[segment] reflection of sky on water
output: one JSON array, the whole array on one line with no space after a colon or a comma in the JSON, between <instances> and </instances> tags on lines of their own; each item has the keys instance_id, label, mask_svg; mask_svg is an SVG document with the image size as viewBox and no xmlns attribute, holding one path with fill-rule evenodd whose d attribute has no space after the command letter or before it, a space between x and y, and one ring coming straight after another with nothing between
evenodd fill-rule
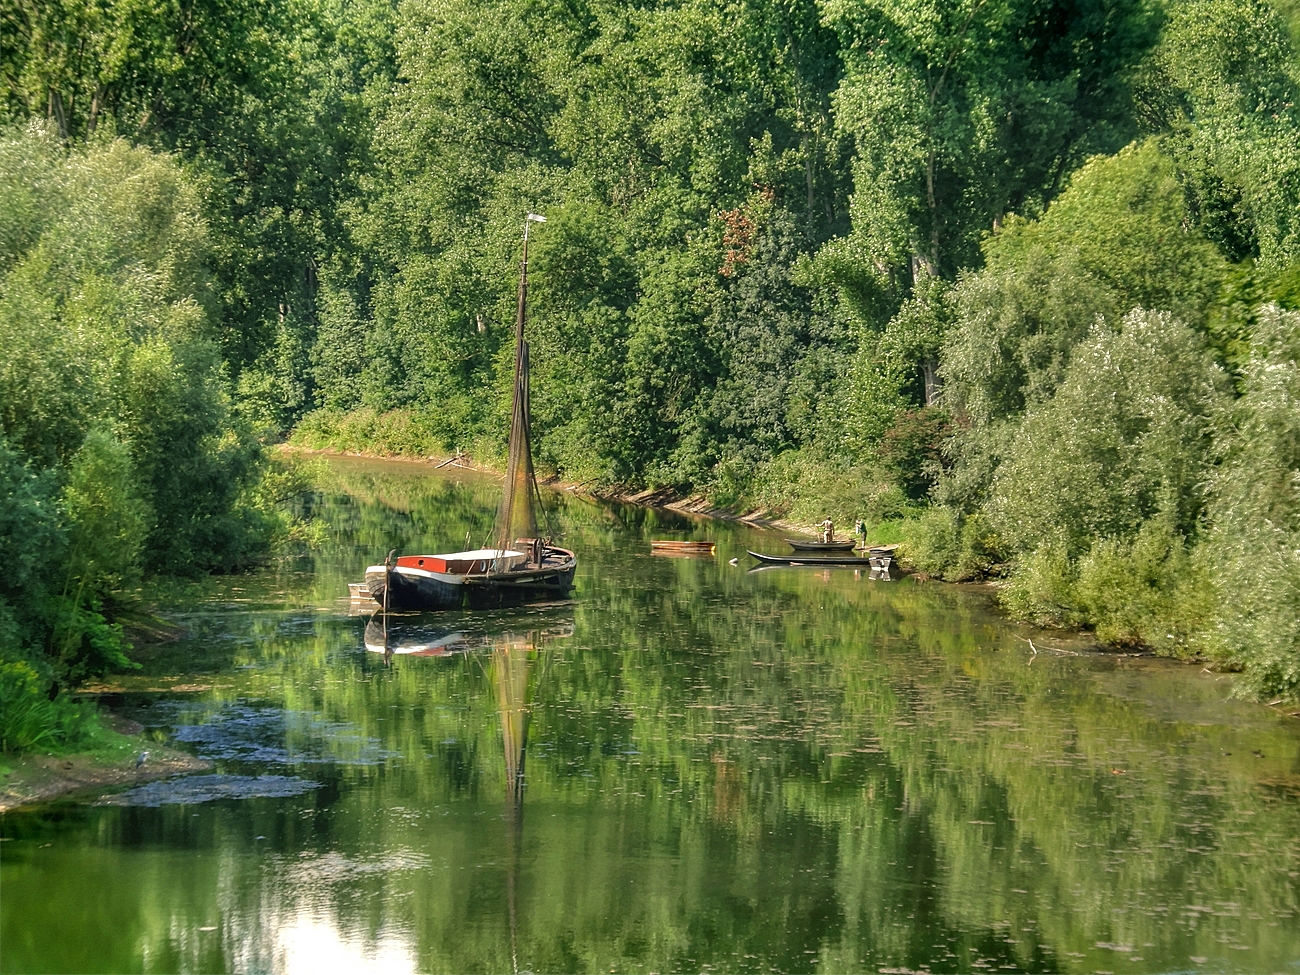
<instances>
[{"instance_id":1,"label":"reflection of sky on water","mask_svg":"<svg viewBox=\"0 0 1300 975\"><path fill-rule=\"evenodd\" d=\"M227 907L228 926L216 931L236 972L276 972L285 975L325 975L329 973L378 973L399 975L420 970L414 936L407 926L389 922L374 927L362 916L348 909L376 882L389 891L394 880L406 887L419 881L412 873L428 869L429 857L417 851L399 846L376 854L348 856L332 850L317 855L304 851L295 856L268 854L261 858L264 885L260 891L257 917L247 917L246 906L231 902Z\"/></svg>"},{"instance_id":2,"label":"reflection of sky on water","mask_svg":"<svg viewBox=\"0 0 1300 975\"><path fill-rule=\"evenodd\" d=\"M295 777L271 775L251 776L225 775L193 775L150 782L102 800L100 805L156 807L164 805L187 805L226 799L234 800L254 798L282 798L300 795L320 787L320 783Z\"/></svg>"},{"instance_id":3,"label":"reflection of sky on water","mask_svg":"<svg viewBox=\"0 0 1300 975\"><path fill-rule=\"evenodd\" d=\"M376 765L396 754L383 749L378 739L365 736L351 723L326 720L315 714L238 701L211 711L206 709L196 716L191 705L160 702L142 716L149 725L173 724L173 740L192 746L198 756L205 759L288 765L310 763ZM183 723L192 717L199 717L199 723Z\"/></svg>"},{"instance_id":4,"label":"reflection of sky on water","mask_svg":"<svg viewBox=\"0 0 1300 975\"><path fill-rule=\"evenodd\" d=\"M274 969L287 975L322 975L335 972L359 975L402 975L419 971L416 955L409 939L382 932L376 939L364 941L348 937L337 928L335 919L304 914L294 918L277 931Z\"/></svg>"}]
</instances>

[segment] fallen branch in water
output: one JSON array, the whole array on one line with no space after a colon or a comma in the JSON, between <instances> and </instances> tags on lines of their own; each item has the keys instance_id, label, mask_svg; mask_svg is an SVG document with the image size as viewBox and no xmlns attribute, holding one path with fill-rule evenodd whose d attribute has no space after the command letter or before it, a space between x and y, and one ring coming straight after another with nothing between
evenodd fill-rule
<instances>
[{"instance_id":1,"label":"fallen branch in water","mask_svg":"<svg viewBox=\"0 0 1300 975\"><path fill-rule=\"evenodd\" d=\"M1041 649L1050 651L1064 655L1079 656L1080 654L1075 651L1043 645ZM1034 644L1033 640L1028 638L1016 637L1016 638L1028 643L1035 656L1040 652L1040 648Z\"/></svg>"}]
</instances>

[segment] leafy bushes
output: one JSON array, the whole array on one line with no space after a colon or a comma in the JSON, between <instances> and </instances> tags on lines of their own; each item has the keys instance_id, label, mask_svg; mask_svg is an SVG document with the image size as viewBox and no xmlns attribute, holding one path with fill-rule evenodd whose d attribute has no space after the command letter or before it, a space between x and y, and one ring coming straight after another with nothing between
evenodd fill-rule
<instances>
[{"instance_id":1,"label":"leafy bushes","mask_svg":"<svg viewBox=\"0 0 1300 975\"><path fill-rule=\"evenodd\" d=\"M1044 625L1087 626L1108 644L1148 646L1169 655L1211 657L1242 671L1243 694L1294 696L1300 691L1300 377L1300 314L1248 305L1252 295L1285 292L1287 275L1229 267L1195 223L1168 161L1150 141L1085 167L1041 220L1014 222L987 243L988 267L961 280L954 293L955 321L943 353L947 403L966 420L951 443L952 461L935 494L953 507L929 513L915 524L907 550L921 568L943 578L968 578L976 562L962 543L964 523L985 518L1009 571L1001 601L1014 615Z\"/></svg>"},{"instance_id":2,"label":"leafy bushes","mask_svg":"<svg viewBox=\"0 0 1300 975\"><path fill-rule=\"evenodd\" d=\"M190 573L238 568L257 560L284 525L258 497L264 469L260 445L232 411L224 366L210 325L207 233L195 184L173 159L115 141L67 150L43 127L0 130L0 195L22 202L0 224L0 376L0 556L7 568L0 585L0 652L13 724L9 748L43 740L39 728L66 739L75 723L59 691L105 671L131 666L128 644L114 619L146 572Z\"/></svg>"},{"instance_id":3,"label":"leafy bushes","mask_svg":"<svg viewBox=\"0 0 1300 975\"><path fill-rule=\"evenodd\" d=\"M1242 669L1246 687L1254 694L1295 696L1300 685L1300 313L1271 307L1264 310L1253 336L1252 354L1244 370L1245 393L1235 406L1234 428L1227 459L1212 481L1211 528L1206 539L1219 598L1218 617L1210 646L1219 659Z\"/></svg>"},{"instance_id":4,"label":"leafy bushes","mask_svg":"<svg viewBox=\"0 0 1300 975\"><path fill-rule=\"evenodd\" d=\"M51 581L67 550L67 540L61 525L56 471L35 472L24 458L0 441L0 561L7 569L0 577L0 749L11 753L42 745L76 745L87 715L58 692L54 680L57 664L39 643L41 637L50 635L52 618L59 612L57 597L50 592Z\"/></svg>"},{"instance_id":5,"label":"leafy bushes","mask_svg":"<svg viewBox=\"0 0 1300 975\"><path fill-rule=\"evenodd\" d=\"M117 142L66 152L45 130L32 128L0 135L0 187L32 180L44 196L44 207L32 211L33 226L10 229L26 245L5 255L0 291L0 337L9 353L0 364L0 427L9 443L43 469L71 471L90 431L102 467L111 441L121 445L110 465L116 495L148 529L144 538L129 543L144 567L160 572L237 568L264 542L259 527L228 518L241 493L257 479L259 445L234 416L207 309L212 299L205 264L208 248L198 192L173 159Z\"/></svg>"},{"instance_id":6,"label":"leafy bushes","mask_svg":"<svg viewBox=\"0 0 1300 975\"><path fill-rule=\"evenodd\" d=\"M1134 312L1115 333L1100 327L1076 348L1056 396L1025 414L994 474L984 507L1013 558L1001 600L1013 614L1043 625L1089 626L1105 643L1148 646L1168 655L1213 657L1242 672L1242 694L1293 697L1300 688L1300 389L1300 314L1272 307L1259 314L1242 377L1244 395L1233 401L1223 372L1212 362L1205 339L1165 314ZM931 530L916 550L935 574L958 578L962 564L952 533ZM936 513L924 525L943 524Z\"/></svg>"},{"instance_id":7,"label":"leafy bushes","mask_svg":"<svg viewBox=\"0 0 1300 975\"><path fill-rule=\"evenodd\" d=\"M1163 516L1145 523L1130 544L1113 539L1100 539L1079 562L1074 596L1082 621L1093 625L1099 639L1111 644L1149 646L1166 655L1185 656L1203 652L1204 631L1212 616L1215 600L1204 549L1191 550Z\"/></svg>"},{"instance_id":8,"label":"leafy bushes","mask_svg":"<svg viewBox=\"0 0 1300 975\"><path fill-rule=\"evenodd\" d=\"M983 508L1013 564L1003 601L1016 615L1042 623L1091 626L1105 642L1150 645L1172 653L1187 653L1199 646L1204 607L1213 602L1208 577L1183 540L1199 532L1216 443L1215 433L1230 400L1227 377L1209 355L1204 338L1165 312L1132 312L1113 330L1101 322L1073 352L1054 397L1026 412L996 468Z\"/></svg>"},{"instance_id":9,"label":"leafy bushes","mask_svg":"<svg viewBox=\"0 0 1300 975\"><path fill-rule=\"evenodd\" d=\"M1081 626L1088 622L1077 607L1074 592L1078 576L1077 564L1059 546L1044 544L1022 555L1014 562L1014 571L1000 591L1000 602L1014 617L1042 626Z\"/></svg>"},{"instance_id":10,"label":"leafy bushes","mask_svg":"<svg viewBox=\"0 0 1300 975\"><path fill-rule=\"evenodd\" d=\"M1084 553L1094 538L1132 538L1144 521L1163 511L1179 531L1193 531L1200 512L1204 482L1208 476L1213 422L1228 400L1227 379L1206 351L1204 339L1167 313L1133 312L1114 329L1101 323L1075 348L1056 395L1025 414L990 487L986 510L1011 552L1028 552L1045 543L1062 547L1071 557Z\"/></svg>"},{"instance_id":11,"label":"leafy bushes","mask_svg":"<svg viewBox=\"0 0 1300 975\"><path fill-rule=\"evenodd\" d=\"M876 451L881 467L910 498L919 500L927 496L942 471L943 463L942 447L952 430L949 416L946 411L931 406L902 412L884 432Z\"/></svg>"},{"instance_id":12,"label":"leafy bushes","mask_svg":"<svg viewBox=\"0 0 1300 975\"><path fill-rule=\"evenodd\" d=\"M996 423L1050 398L1063 377L1075 347L1089 336L1099 319L1115 324L1134 308L1162 310L1193 326L1203 321L1205 308L1219 293L1228 270L1220 252L1193 226L1173 163L1152 139L1108 157L1095 158L1072 175L1068 189L1037 221L1014 217L984 243L986 267L964 277L955 290L956 323L947 336L941 359L948 406L980 426Z\"/></svg>"},{"instance_id":13,"label":"leafy bushes","mask_svg":"<svg viewBox=\"0 0 1300 975\"><path fill-rule=\"evenodd\" d=\"M138 582L141 572L141 561L152 513L141 495L129 449L111 434L101 430L91 430L70 462L62 495L62 503L69 540L67 567L75 576L79 587L107 591L124 589Z\"/></svg>"},{"instance_id":14,"label":"leafy bushes","mask_svg":"<svg viewBox=\"0 0 1300 975\"><path fill-rule=\"evenodd\" d=\"M1205 653L1207 629L1212 624L1216 595L1203 551L1192 551L1164 518L1156 518L1143 525L1133 540L1100 539L1079 559L1071 559L1061 547L1046 543L1019 557L1000 595L1003 603L1015 616L1043 626L1090 626L1100 639L1110 644L1148 646L1170 656L1192 656Z\"/></svg>"},{"instance_id":15,"label":"leafy bushes","mask_svg":"<svg viewBox=\"0 0 1300 975\"><path fill-rule=\"evenodd\" d=\"M19 453L11 449L0 438L0 563L5 567L0 576L0 646L16 646L23 631L32 625L37 600L32 599L33 594L43 595L50 579L50 566L63 564L67 539L61 527L58 506L58 480L56 471L38 471Z\"/></svg>"},{"instance_id":16,"label":"leafy bushes","mask_svg":"<svg viewBox=\"0 0 1300 975\"><path fill-rule=\"evenodd\" d=\"M905 541L900 553L908 562L929 575L953 582L974 580L987 576L1001 563L1000 542L986 517L979 513L964 515L945 507L933 507L906 526Z\"/></svg>"}]
</instances>

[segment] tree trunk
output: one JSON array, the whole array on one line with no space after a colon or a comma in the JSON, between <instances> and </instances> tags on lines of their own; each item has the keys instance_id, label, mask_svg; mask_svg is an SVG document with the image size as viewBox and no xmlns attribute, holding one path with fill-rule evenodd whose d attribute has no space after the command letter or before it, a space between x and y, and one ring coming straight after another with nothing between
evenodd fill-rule
<instances>
[{"instance_id":1,"label":"tree trunk","mask_svg":"<svg viewBox=\"0 0 1300 975\"><path fill-rule=\"evenodd\" d=\"M105 88L101 85L97 85L92 98L87 125L87 138L93 134L97 126L98 116L102 110L103 106L103 102L106 92Z\"/></svg>"},{"instance_id":2,"label":"tree trunk","mask_svg":"<svg viewBox=\"0 0 1300 975\"><path fill-rule=\"evenodd\" d=\"M919 282L922 275L928 275L932 276L936 273L935 267L929 258L919 252L919 248L914 248L911 262L912 280L912 284L914 289Z\"/></svg>"},{"instance_id":3,"label":"tree trunk","mask_svg":"<svg viewBox=\"0 0 1300 975\"><path fill-rule=\"evenodd\" d=\"M49 91L49 117L55 120L61 141L67 142L69 134L67 117L63 100L60 93L51 87Z\"/></svg>"},{"instance_id":4,"label":"tree trunk","mask_svg":"<svg viewBox=\"0 0 1300 975\"><path fill-rule=\"evenodd\" d=\"M805 154L805 168L807 199L807 210L810 233L813 229L814 213L814 196L813 147L809 146Z\"/></svg>"},{"instance_id":5,"label":"tree trunk","mask_svg":"<svg viewBox=\"0 0 1300 975\"><path fill-rule=\"evenodd\" d=\"M930 407L937 405L938 396L942 385L937 373L937 365L931 358L927 358L922 361L921 366L923 376L925 400L925 406Z\"/></svg>"},{"instance_id":6,"label":"tree trunk","mask_svg":"<svg viewBox=\"0 0 1300 975\"><path fill-rule=\"evenodd\" d=\"M928 258L928 269L932 274L939 264L939 230L938 211L935 188L935 153L932 146L927 156L926 177L927 201L929 210L930 234L930 250Z\"/></svg>"}]
</instances>

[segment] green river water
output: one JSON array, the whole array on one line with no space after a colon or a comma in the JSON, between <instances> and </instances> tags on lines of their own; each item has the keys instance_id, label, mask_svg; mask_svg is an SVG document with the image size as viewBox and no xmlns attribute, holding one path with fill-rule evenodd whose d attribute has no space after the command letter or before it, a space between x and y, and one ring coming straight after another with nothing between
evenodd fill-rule
<instances>
[{"instance_id":1,"label":"green river water","mask_svg":"<svg viewBox=\"0 0 1300 975\"><path fill-rule=\"evenodd\" d=\"M345 586L387 551L444 551L487 536L500 483L490 477L384 462L333 460L322 474L311 512L328 525L328 540L310 559L215 582L167 610L189 636L155 651L109 702L164 741L212 760L213 770L110 795L60 800L0 817L0 972L388 972L1223 971L1300 973L1300 720L1226 699L1231 679L1165 661L1087 652L1087 644L1019 629L1001 619L984 592L905 578L880 583L852 570L748 569L743 549L785 550L777 533L552 495L553 518L581 559L574 600L555 606L389 620L389 648L441 645L439 653L384 655L366 650L368 617L351 613ZM715 539L716 559L663 558L649 555L650 537ZM1032 651L1025 636L1081 655Z\"/></svg>"}]
</instances>

